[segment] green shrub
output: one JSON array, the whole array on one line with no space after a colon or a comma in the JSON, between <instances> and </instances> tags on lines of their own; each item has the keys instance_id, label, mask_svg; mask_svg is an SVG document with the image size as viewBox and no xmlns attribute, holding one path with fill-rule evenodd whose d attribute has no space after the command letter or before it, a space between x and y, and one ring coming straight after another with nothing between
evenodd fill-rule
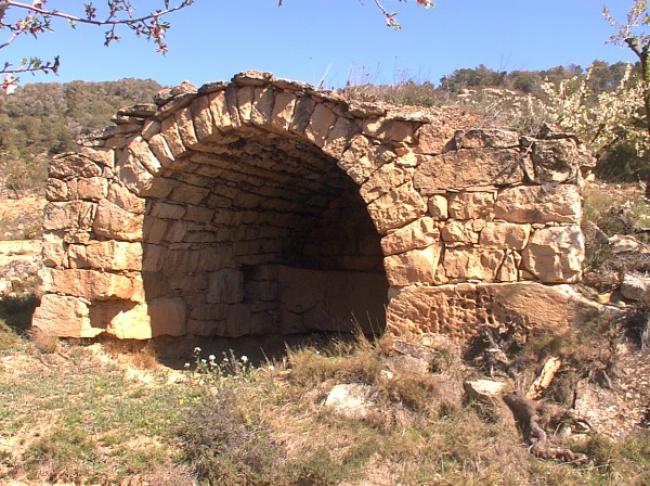
<instances>
[{"instance_id":1,"label":"green shrub","mask_svg":"<svg viewBox=\"0 0 650 486\"><path fill-rule=\"evenodd\" d=\"M206 396L187 413L178 428L177 435L180 440L184 458L191 466L199 479L207 480L212 484L236 485L241 484L274 484L280 476L285 456L284 446L272 440L268 432L262 425L253 423L243 414L237 403L235 392L230 389L222 389L216 397Z\"/></svg>"}]
</instances>

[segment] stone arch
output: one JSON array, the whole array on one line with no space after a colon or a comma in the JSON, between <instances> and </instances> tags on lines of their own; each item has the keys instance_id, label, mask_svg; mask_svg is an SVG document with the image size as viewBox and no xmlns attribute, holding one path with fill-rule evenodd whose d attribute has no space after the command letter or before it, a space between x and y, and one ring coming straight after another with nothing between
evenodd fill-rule
<instances>
[{"instance_id":1,"label":"stone arch","mask_svg":"<svg viewBox=\"0 0 650 486\"><path fill-rule=\"evenodd\" d=\"M160 93L154 105L139 105L117 113L114 126L87 138L80 153L58 156L51 162L44 227L43 300L35 315L34 324L60 336L94 336L104 332L122 338L149 338L157 335L212 334L232 336L249 333L292 332L308 329L325 309L314 301L342 304L339 314L368 311L373 320L383 320L383 300L388 297L388 325L393 332L434 331L468 336L480 324L495 325L517 314L529 327L544 326L533 305L568 293L557 285L579 281L584 250L580 228L579 166L588 158L577 141L569 135L557 134L535 141L501 129L457 130L467 120L447 111L406 112L384 104L348 101L336 94L253 71L236 75L230 83L210 83L197 90L187 83ZM340 327L340 315L327 315L316 328ZM497 296L508 294L507 301L518 302L527 294L527 305L512 306ZM291 293L299 289L304 302Z\"/></svg>"}]
</instances>

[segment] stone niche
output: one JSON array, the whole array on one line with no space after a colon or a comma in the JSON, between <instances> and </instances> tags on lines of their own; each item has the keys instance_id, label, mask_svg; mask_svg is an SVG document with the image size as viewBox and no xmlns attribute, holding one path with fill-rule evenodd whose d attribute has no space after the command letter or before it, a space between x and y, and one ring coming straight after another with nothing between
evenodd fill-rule
<instances>
[{"instance_id":1,"label":"stone niche","mask_svg":"<svg viewBox=\"0 0 650 486\"><path fill-rule=\"evenodd\" d=\"M163 335L237 336L256 334L362 330L366 332L443 332L460 337L472 336L481 326L516 322L530 329L563 329L593 310L576 296L571 285L581 280L584 245L581 229L580 167L592 163L581 144L571 135L548 132L537 140L499 129L471 129L471 119L451 109L412 113L385 104L348 101L333 93L262 73L248 72L236 75L231 82L206 84L198 90L187 82L158 94L154 104L137 105L116 113L113 125L83 140L81 151L57 156L50 161L44 227L42 282L43 297L32 324L55 336L90 337L106 334L125 339L146 339Z\"/></svg>"}]
</instances>

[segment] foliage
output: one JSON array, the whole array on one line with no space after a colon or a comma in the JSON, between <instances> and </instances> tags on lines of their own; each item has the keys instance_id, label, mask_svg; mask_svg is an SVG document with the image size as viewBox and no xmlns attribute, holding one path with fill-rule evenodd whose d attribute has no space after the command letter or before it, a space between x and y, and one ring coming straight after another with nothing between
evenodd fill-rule
<instances>
[{"instance_id":1,"label":"foliage","mask_svg":"<svg viewBox=\"0 0 650 486\"><path fill-rule=\"evenodd\" d=\"M43 188L47 176L46 171L48 156L76 149L75 139L90 130L104 127L110 118L118 109L131 104L150 100L160 88L159 84L151 80L124 79L110 82L84 82L29 84L16 90L12 96L0 94L0 170L2 174L0 184L16 192Z\"/></svg>"},{"instance_id":2,"label":"foliage","mask_svg":"<svg viewBox=\"0 0 650 486\"><path fill-rule=\"evenodd\" d=\"M625 24L618 22L610 13L606 6L603 12L607 20L618 30L610 38L610 42L625 45L636 55L639 61L639 70L640 80L636 90L637 102L641 107L643 124L646 134L643 150L639 150L639 143L635 137L631 140L642 156L646 154L646 150L650 143L650 14L648 10L648 0L635 0L628 13ZM650 172L646 177L648 184L646 188L646 196L650 198Z\"/></svg>"},{"instance_id":3,"label":"foliage","mask_svg":"<svg viewBox=\"0 0 650 486\"><path fill-rule=\"evenodd\" d=\"M624 75L614 89L597 94L589 82L593 70L588 71L586 76L575 77L561 82L557 85L547 82L541 86L546 96L542 108L542 117L566 130L575 132L589 147L596 156L601 156L611 148L623 141L633 145L641 156L650 148L650 141L645 132L643 106L643 86L633 74L633 65L628 65Z\"/></svg>"},{"instance_id":4,"label":"foliage","mask_svg":"<svg viewBox=\"0 0 650 486\"><path fill-rule=\"evenodd\" d=\"M268 431L259 424L251 423L239 407L234 391L226 388L219 391L216 397L206 396L183 417L177 433L182 445L185 460L191 463L197 476L214 484L273 484L285 455L284 447L276 441L272 440Z\"/></svg>"},{"instance_id":5,"label":"foliage","mask_svg":"<svg viewBox=\"0 0 650 486\"><path fill-rule=\"evenodd\" d=\"M144 15L137 15L133 6L131 0L106 0L105 7L101 13L92 1L83 3L83 13L77 15L47 7L47 0L35 0L30 4L12 0L0 0L0 30L7 34L6 40L0 44L0 49L6 48L20 38L27 36L38 38L45 33L53 31L56 21L67 22L72 29L78 24L86 24L106 27L104 34L104 45L107 46L120 39L118 28L125 27L131 30L138 37L143 37L156 43L158 51L164 54L169 50L164 38L170 24L162 19L167 15L190 6L194 0L180 0L176 5L170 6L170 0L164 0L161 8ZM60 66L59 56L55 56L53 60L45 61L36 57L25 57L17 66L6 60L0 72L5 75L1 88L8 94L14 93L19 80L15 75L21 73L30 72L57 73Z\"/></svg>"}]
</instances>

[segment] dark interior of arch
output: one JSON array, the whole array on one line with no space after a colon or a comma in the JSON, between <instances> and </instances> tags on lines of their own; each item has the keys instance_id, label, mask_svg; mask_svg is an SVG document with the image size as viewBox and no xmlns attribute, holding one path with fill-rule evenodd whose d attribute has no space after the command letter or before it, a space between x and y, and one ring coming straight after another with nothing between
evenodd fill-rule
<instances>
[{"instance_id":1,"label":"dark interior of arch","mask_svg":"<svg viewBox=\"0 0 650 486\"><path fill-rule=\"evenodd\" d=\"M380 240L354 182L336 165L336 161L312 145L286 134L278 135L250 128L221 136L219 143L204 144L164 169L149 192L144 225L144 279L146 299L171 298L184 303L187 335L234 337L255 334L288 334L320 331L380 333L384 331L388 285L383 269Z\"/></svg>"}]
</instances>

